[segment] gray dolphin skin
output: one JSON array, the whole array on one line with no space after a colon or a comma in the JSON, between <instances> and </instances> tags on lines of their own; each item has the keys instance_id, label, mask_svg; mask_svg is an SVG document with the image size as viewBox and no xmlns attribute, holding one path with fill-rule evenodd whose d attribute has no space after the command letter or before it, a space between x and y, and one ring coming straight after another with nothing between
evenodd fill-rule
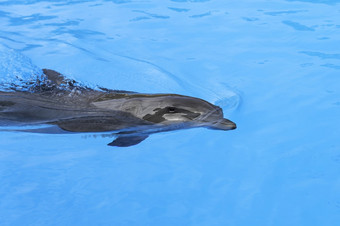
<instances>
[{"instance_id":1,"label":"gray dolphin skin","mask_svg":"<svg viewBox=\"0 0 340 226\"><path fill-rule=\"evenodd\" d=\"M27 132L50 133L99 132L113 132L117 138L107 145L122 147L126 147L138 144L147 138L150 134L167 131L199 127L221 130L231 130L236 128L236 124L223 117L222 109L204 100L192 97L174 94L144 94L125 91L112 90L103 88L95 89L89 88L67 78L55 71L43 68L44 81L37 80L29 83L26 90L14 89L8 92L0 92L0 126L49 125L41 129L21 130Z\"/></svg>"}]
</instances>

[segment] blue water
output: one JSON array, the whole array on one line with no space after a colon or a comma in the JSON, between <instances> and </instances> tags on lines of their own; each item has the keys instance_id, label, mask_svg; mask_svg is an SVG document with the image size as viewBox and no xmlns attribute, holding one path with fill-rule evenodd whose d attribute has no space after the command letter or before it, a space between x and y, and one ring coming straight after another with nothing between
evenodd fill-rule
<instances>
[{"instance_id":1,"label":"blue water","mask_svg":"<svg viewBox=\"0 0 340 226\"><path fill-rule=\"evenodd\" d=\"M340 5L338 0L280 0L276 1L170 0L162 1L106 0L88 1L0 0L0 69L2 80L12 74L28 79L42 68L51 68L77 80L110 88L152 93L177 93L203 98L222 107L226 117L237 123L238 129L229 132L204 129L184 130L153 135L139 145L126 148L113 148L105 145L113 139L80 134L76 135L50 135L0 131L0 225L240 225L337 225L340 221L340 51Z\"/></svg>"}]
</instances>

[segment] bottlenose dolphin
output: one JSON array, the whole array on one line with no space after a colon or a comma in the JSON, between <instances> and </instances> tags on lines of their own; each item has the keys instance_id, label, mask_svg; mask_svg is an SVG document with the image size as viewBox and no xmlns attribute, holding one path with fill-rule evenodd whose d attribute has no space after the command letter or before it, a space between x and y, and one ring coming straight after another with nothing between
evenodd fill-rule
<instances>
[{"instance_id":1,"label":"bottlenose dolphin","mask_svg":"<svg viewBox=\"0 0 340 226\"><path fill-rule=\"evenodd\" d=\"M48 69L43 69L44 79L28 83L26 89L14 89L9 92L0 92L0 125L7 126L39 125L45 124L50 126L40 129L24 130L27 132L50 133L95 132L106 132L111 131L118 137L107 145L125 147L135 145L143 141L151 134L166 131L198 127L205 127L220 130L231 130L236 128L236 124L227 119L223 118L223 113L221 108L201 99L177 94L144 94L127 91L112 90L103 88L95 89L82 85L73 80L67 78L55 71Z\"/></svg>"}]
</instances>

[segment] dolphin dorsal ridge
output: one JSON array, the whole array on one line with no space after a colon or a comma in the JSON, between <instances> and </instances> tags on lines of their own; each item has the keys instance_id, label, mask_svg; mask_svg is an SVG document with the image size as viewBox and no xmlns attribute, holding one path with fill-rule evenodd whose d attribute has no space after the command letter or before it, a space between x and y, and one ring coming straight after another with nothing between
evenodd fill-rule
<instances>
[{"instance_id":1,"label":"dolphin dorsal ridge","mask_svg":"<svg viewBox=\"0 0 340 226\"><path fill-rule=\"evenodd\" d=\"M60 73L56 71L49 69L42 69L43 73L45 74L47 79L53 84L57 86L57 87L61 85L66 85L73 86L76 82L74 80L70 79L68 79L65 77Z\"/></svg>"}]
</instances>

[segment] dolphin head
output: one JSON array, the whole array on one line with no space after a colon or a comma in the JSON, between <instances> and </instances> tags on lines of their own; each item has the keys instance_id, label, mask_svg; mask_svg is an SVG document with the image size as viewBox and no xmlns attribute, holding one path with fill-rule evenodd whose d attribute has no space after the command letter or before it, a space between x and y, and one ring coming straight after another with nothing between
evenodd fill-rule
<instances>
[{"instance_id":1,"label":"dolphin head","mask_svg":"<svg viewBox=\"0 0 340 226\"><path fill-rule=\"evenodd\" d=\"M191 127L206 127L211 129L224 130L231 130L236 128L236 124L228 119L223 118L223 113L221 108L201 99L192 97L173 94L165 94L145 95L137 94L135 95L131 95L118 103L111 105L114 109L119 109L120 111L127 112L140 119L148 122L149 123L156 124L160 126Z\"/></svg>"},{"instance_id":2,"label":"dolphin head","mask_svg":"<svg viewBox=\"0 0 340 226\"><path fill-rule=\"evenodd\" d=\"M223 113L221 108L201 99L186 96L174 95L165 95L167 96L157 97L151 102L156 103L149 106L152 108L147 108L145 112L140 115L145 120L156 123L168 125L185 124L189 125L191 127L206 127L214 129L225 130L230 130L236 128L236 124L227 119L223 118Z\"/></svg>"}]
</instances>

